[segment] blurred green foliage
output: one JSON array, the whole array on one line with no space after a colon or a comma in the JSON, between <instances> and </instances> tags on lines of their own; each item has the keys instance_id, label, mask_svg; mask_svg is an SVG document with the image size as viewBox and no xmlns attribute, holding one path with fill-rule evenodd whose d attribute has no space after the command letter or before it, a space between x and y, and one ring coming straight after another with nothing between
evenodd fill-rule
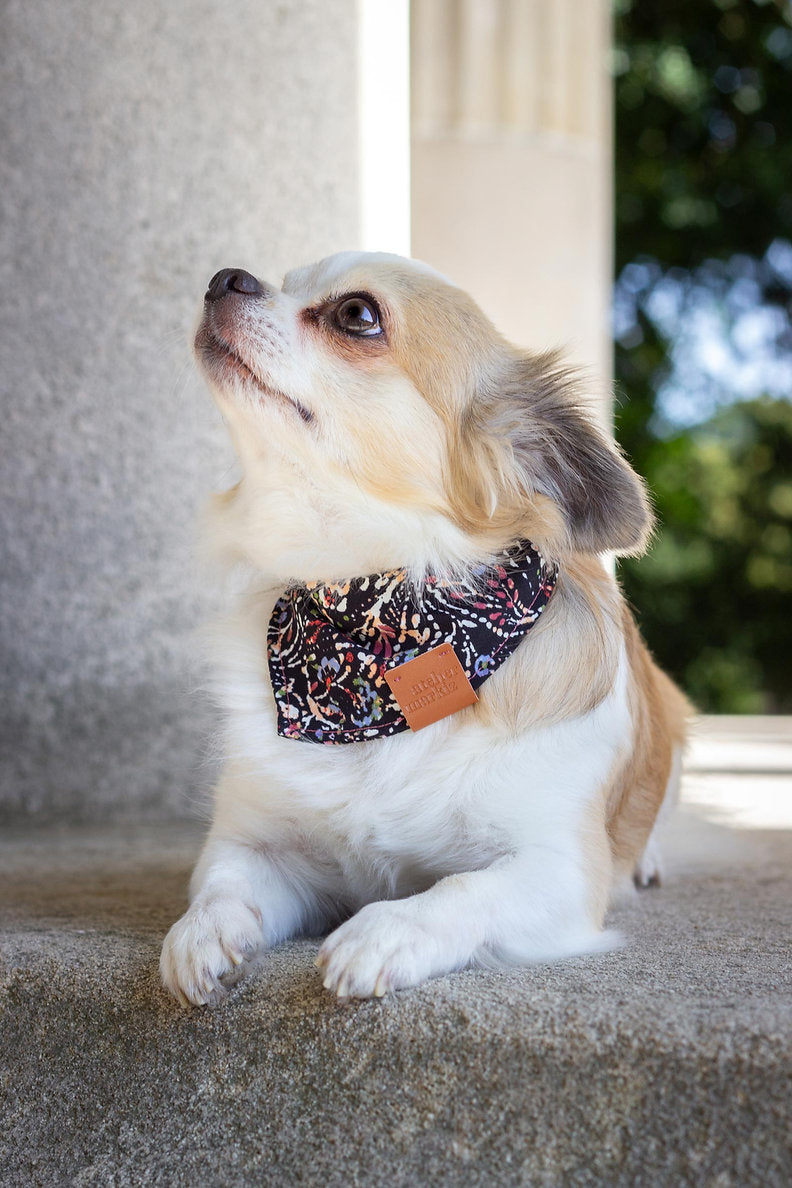
<instances>
[{"instance_id":1,"label":"blurred green foliage","mask_svg":"<svg viewBox=\"0 0 792 1188\"><path fill-rule=\"evenodd\" d=\"M646 253L668 265L690 269L710 258L725 258L737 251L760 257L774 237L792 238L792 102L792 29L789 4L763 0L617 0L614 59L617 116L617 269Z\"/></svg>"},{"instance_id":2,"label":"blurred green foliage","mask_svg":"<svg viewBox=\"0 0 792 1188\"><path fill-rule=\"evenodd\" d=\"M770 361L792 358L792 4L766 0L617 0L614 62L616 104L617 434L631 460L653 489L660 527L649 556L620 564L620 577L653 653L703 710L713 712L792 712L792 402L784 397L783 369L750 399L722 367L719 377L695 371L691 353L679 356L678 340L706 299L734 358L751 366L751 339L737 333L737 319L754 308L763 312L763 347ZM702 413L680 425L669 412L668 391L692 393Z\"/></svg>"},{"instance_id":3,"label":"blurred green foliage","mask_svg":"<svg viewBox=\"0 0 792 1188\"><path fill-rule=\"evenodd\" d=\"M646 558L622 563L622 579L655 655L665 668L681 680L696 705L714 712L753 713L791 711L790 674L792 651L792 403L773 399L737 403L721 409L707 423L668 439L652 441L644 452L644 469L654 489L663 526Z\"/></svg>"}]
</instances>

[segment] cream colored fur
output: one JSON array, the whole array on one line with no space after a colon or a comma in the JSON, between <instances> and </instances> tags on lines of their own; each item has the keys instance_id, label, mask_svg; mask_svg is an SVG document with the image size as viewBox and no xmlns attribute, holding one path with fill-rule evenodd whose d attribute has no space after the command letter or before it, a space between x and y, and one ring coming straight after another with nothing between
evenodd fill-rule
<instances>
[{"instance_id":1,"label":"cream colored fur","mask_svg":"<svg viewBox=\"0 0 792 1188\"><path fill-rule=\"evenodd\" d=\"M635 867L644 883L654 874L654 855L641 859L660 805L676 778L671 761L684 742L685 702L649 659L598 551L640 551L651 527L644 488L583 408L573 380L553 356L529 357L505 343L467 296L423 264L388 256L345 253L288 275L281 291L265 286L253 294L232 289L206 305L197 350L240 457L243 479L215 502L210 529L219 557L247 568L250 587L216 632L217 687L226 711L226 768L216 791L213 823L192 881L190 906L165 939L160 967L164 983L184 1004L214 1002L234 970L257 950L299 933L325 934L317 963L326 988L339 996L377 996L470 964L523 963L599 949L611 940L601 929L614 877ZM313 745L279 737L266 662L266 625L275 600L288 581L343 578L404 566L414 572L459 573L526 536L561 563L560 583L543 617L513 655L481 689L478 704L417 733L340 746ZM340 300L361 293L379 309L381 334L357 337L336 324Z\"/></svg>"}]
</instances>

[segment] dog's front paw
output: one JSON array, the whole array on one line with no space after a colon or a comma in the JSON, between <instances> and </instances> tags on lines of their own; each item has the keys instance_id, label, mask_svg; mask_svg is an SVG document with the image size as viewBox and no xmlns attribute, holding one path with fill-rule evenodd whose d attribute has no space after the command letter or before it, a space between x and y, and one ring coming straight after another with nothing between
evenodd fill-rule
<instances>
[{"instance_id":1,"label":"dog's front paw","mask_svg":"<svg viewBox=\"0 0 792 1188\"><path fill-rule=\"evenodd\" d=\"M316 963L323 975L323 986L340 997L381 997L389 991L416 985L427 978L454 967L444 961L440 939L418 922L404 904L394 901L384 901L367 905L332 933L322 945Z\"/></svg>"},{"instance_id":2,"label":"dog's front paw","mask_svg":"<svg viewBox=\"0 0 792 1188\"><path fill-rule=\"evenodd\" d=\"M261 914L239 899L214 899L208 902L196 901L172 927L165 938L160 961L160 971L163 984L183 1005L205 1005L222 996L227 988L223 983L261 944L263 937Z\"/></svg>"}]
</instances>

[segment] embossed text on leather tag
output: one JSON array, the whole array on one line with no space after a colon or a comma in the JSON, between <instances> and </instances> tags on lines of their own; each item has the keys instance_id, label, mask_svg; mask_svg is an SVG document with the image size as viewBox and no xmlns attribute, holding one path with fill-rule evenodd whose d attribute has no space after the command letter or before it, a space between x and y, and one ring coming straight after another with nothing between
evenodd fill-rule
<instances>
[{"instance_id":1,"label":"embossed text on leather tag","mask_svg":"<svg viewBox=\"0 0 792 1188\"><path fill-rule=\"evenodd\" d=\"M477 695L473 689L461 664L450 644L441 644L422 655L384 672L384 676L411 729L417 731L478 701Z\"/></svg>"}]
</instances>

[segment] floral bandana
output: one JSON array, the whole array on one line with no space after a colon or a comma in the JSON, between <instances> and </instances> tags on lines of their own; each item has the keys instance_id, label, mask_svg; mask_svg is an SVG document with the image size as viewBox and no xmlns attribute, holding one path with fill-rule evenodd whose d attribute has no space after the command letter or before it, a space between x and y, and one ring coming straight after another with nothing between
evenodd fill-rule
<instances>
[{"instance_id":1,"label":"floral bandana","mask_svg":"<svg viewBox=\"0 0 792 1188\"><path fill-rule=\"evenodd\" d=\"M311 582L289 588L275 604L268 627L268 662L277 709L277 730L283 737L329 745L386 737L410 728L384 677L384 672L446 643L450 644L475 690L507 659L539 617L554 591L559 567L547 564L531 542L524 542L504 554L496 565L478 567L466 585L429 575L419 590L402 569L336 583Z\"/></svg>"}]
</instances>

